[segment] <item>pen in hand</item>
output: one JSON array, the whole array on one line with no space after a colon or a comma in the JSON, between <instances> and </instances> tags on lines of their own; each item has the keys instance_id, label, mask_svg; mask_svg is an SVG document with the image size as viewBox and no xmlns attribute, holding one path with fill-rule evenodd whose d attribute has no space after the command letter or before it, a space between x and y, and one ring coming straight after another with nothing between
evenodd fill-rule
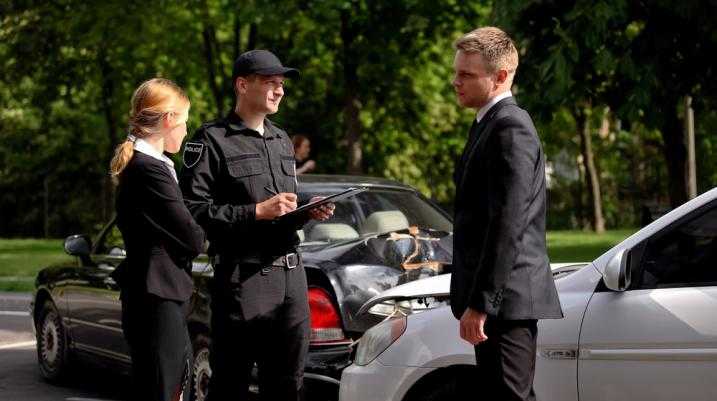
<instances>
[{"instance_id":1,"label":"pen in hand","mask_svg":"<svg viewBox=\"0 0 717 401\"><path fill-rule=\"evenodd\" d=\"M268 186L265 186L264 189L272 195L274 196L278 195L277 192L276 192Z\"/></svg>"},{"instance_id":2,"label":"pen in hand","mask_svg":"<svg viewBox=\"0 0 717 401\"><path fill-rule=\"evenodd\" d=\"M270 198L256 204L255 207L255 215L257 220L274 220L296 209L297 207L296 200L296 194L290 193L278 193L269 186L265 186L264 189L265 190L272 195Z\"/></svg>"}]
</instances>

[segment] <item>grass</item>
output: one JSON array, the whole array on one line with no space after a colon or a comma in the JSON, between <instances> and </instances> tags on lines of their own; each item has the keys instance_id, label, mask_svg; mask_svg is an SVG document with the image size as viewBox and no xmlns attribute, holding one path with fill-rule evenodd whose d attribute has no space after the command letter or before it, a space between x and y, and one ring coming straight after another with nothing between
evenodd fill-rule
<instances>
[{"instance_id":1,"label":"grass","mask_svg":"<svg viewBox=\"0 0 717 401\"><path fill-rule=\"evenodd\" d=\"M70 262L74 259L64 253L61 239L0 239L0 291L32 291L35 277L38 271L49 265L61 262ZM634 232L636 230L612 230L601 235L580 231L552 231L548 233L548 251L551 262L589 262Z\"/></svg>"},{"instance_id":2,"label":"grass","mask_svg":"<svg viewBox=\"0 0 717 401\"><path fill-rule=\"evenodd\" d=\"M597 257L635 232L637 229L624 229L620 230L610 230L603 234L599 235L591 232L577 231L551 231L547 233L548 244L547 244L550 261L555 263L566 262L589 262L593 260Z\"/></svg>"},{"instance_id":3,"label":"grass","mask_svg":"<svg viewBox=\"0 0 717 401\"><path fill-rule=\"evenodd\" d=\"M74 259L63 252L63 240L59 239L0 239L0 291L31 291L34 285L35 277L38 271L49 265L61 262L70 262Z\"/></svg>"}]
</instances>

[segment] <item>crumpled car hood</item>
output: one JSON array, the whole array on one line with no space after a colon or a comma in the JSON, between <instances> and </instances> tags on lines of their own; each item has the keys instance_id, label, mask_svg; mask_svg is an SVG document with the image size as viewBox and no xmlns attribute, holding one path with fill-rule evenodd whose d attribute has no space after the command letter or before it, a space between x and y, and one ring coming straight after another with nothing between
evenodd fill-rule
<instances>
[{"instance_id":1,"label":"crumpled car hood","mask_svg":"<svg viewBox=\"0 0 717 401\"><path fill-rule=\"evenodd\" d=\"M445 274L437 276L431 277L403 284L389 289L373 297L364 304L358 311L359 316L369 311L374 305L391 300L392 301L397 301L431 297L435 298L448 297L450 293L450 286L451 274ZM580 269L589 263L557 263L551 264L551 269L555 278L561 278Z\"/></svg>"},{"instance_id":2,"label":"crumpled car hood","mask_svg":"<svg viewBox=\"0 0 717 401\"><path fill-rule=\"evenodd\" d=\"M412 227L405 230L365 237L358 239L324 245L302 247L302 254L306 260L325 261L331 260L341 265L360 264L378 264L394 268L399 271L409 271L424 268L428 268L440 273L443 265L450 265L452 261L452 255L453 237L451 233Z\"/></svg>"},{"instance_id":3,"label":"crumpled car hood","mask_svg":"<svg viewBox=\"0 0 717 401\"><path fill-rule=\"evenodd\" d=\"M368 300L384 291L403 284L444 273L444 268L452 263L453 235L447 232L412 227L404 230L320 246L304 246L301 250L305 266L309 268L315 267L323 271L332 284L342 314L345 329L351 332L362 332L379 322L369 315L360 317L356 314L361 306Z\"/></svg>"}]
</instances>

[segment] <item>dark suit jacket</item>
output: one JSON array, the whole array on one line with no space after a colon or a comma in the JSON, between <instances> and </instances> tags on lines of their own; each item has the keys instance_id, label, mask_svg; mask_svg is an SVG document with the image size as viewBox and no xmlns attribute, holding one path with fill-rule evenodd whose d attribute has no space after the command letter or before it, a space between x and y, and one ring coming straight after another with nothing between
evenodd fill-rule
<instances>
[{"instance_id":1,"label":"dark suit jacket","mask_svg":"<svg viewBox=\"0 0 717 401\"><path fill-rule=\"evenodd\" d=\"M133 157L120 175L116 201L117 223L125 242L127 257L113 274L123 291L145 291L165 299L184 301L190 298L193 291L193 281L191 275L191 262L204 248L204 232L191 216L183 202L182 194L178 185L163 162L135 150Z\"/></svg>"},{"instance_id":2,"label":"dark suit jacket","mask_svg":"<svg viewBox=\"0 0 717 401\"><path fill-rule=\"evenodd\" d=\"M451 287L451 305L454 315L459 319L467 306L503 320L558 318L563 316L547 257L545 233L546 198L545 191L545 163L543 151L533 123L527 112L517 106L513 98L509 97L500 101L489 110L480 123L473 125L469 139L461 159L457 164L454 178L456 183L453 268Z\"/></svg>"}]
</instances>

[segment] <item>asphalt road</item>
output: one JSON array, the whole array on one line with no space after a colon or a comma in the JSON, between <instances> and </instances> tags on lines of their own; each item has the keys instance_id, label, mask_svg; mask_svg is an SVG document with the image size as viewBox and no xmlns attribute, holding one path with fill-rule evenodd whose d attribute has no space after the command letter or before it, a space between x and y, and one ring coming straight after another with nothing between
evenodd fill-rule
<instances>
[{"instance_id":1,"label":"asphalt road","mask_svg":"<svg viewBox=\"0 0 717 401\"><path fill-rule=\"evenodd\" d=\"M76 365L71 377L61 384L48 383L42 377L38 368L34 334L29 309L31 298L29 294L7 293L0 292L0 401L129 401L130 378L97 366ZM326 397L321 396L312 400L326 400Z\"/></svg>"},{"instance_id":2,"label":"asphalt road","mask_svg":"<svg viewBox=\"0 0 717 401\"><path fill-rule=\"evenodd\" d=\"M38 367L31 319L28 312L30 298L29 294L0 293L0 400L7 401L21 400L26 401L72 401L127 400L128 378L111 373L106 370L89 367L79 367L74 375L64 384L56 385L45 382L41 377Z\"/></svg>"}]
</instances>

